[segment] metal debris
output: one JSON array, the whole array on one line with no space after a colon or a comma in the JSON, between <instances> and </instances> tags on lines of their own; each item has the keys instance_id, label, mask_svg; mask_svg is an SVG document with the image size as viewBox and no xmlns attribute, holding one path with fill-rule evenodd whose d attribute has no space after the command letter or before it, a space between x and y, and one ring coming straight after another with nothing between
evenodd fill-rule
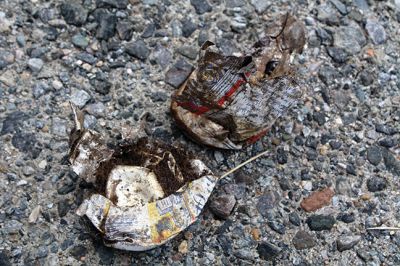
<instances>
[{"instance_id":1,"label":"metal debris","mask_svg":"<svg viewBox=\"0 0 400 266\"><path fill-rule=\"evenodd\" d=\"M99 133L84 128L82 112L72 105L75 119L75 127L71 133L70 141L71 149L69 158L74 172L87 181L93 183L99 192L93 194L80 205L77 211L78 215L87 217L91 222L102 234L105 245L124 250L140 251L150 249L160 245L173 238L197 219L209 197L218 179L200 160L194 158L181 149L158 142L142 138L136 141L128 141L114 149L108 148Z\"/></svg>"},{"instance_id":2,"label":"metal debris","mask_svg":"<svg viewBox=\"0 0 400 266\"><path fill-rule=\"evenodd\" d=\"M201 48L198 66L173 96L171 107L172 113L178 125L194 140L205 145L226 149L239 149L254 142L264 135L273 124L277 118L281 116L301 98L303 86L295 73L294 67L290 63L293 53L301 53L305 44L306 35L303 23L297 20L292 16L286 13L280 20L279 25L268 27L266 34L251 48L246 56L224 56L213 48L213 43L207 41Z\"/></svg>"}]
</instances>

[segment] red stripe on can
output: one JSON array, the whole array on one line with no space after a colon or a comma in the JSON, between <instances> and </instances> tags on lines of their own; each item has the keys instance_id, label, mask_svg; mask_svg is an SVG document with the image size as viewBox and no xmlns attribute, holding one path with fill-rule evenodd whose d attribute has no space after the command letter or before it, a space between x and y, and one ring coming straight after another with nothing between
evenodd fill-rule
<instances>
[{"instance_id":1,"label":"red stripe on can","mask_svg":"<svg viewBox=\"0 0 400 266\"><path fill-rule=\"evenodd\" d=\"M247 82L243 79L240 79L235 82L235 83L228 91L225 95L218 100L218 105L221 106L225 103L228 98L233 95L242 84L246 83ZM246 75L244 76L249 77L251 73L249 72L248 72L244 74Z\"/></svg>"},{"instance_id":2,"label":"red stripe on can","mask_svg":"<svg viewBox=\"0 0 400 266\"><path fill-rule=\"evenodd\" d=\"M247 139L246 141L249 145L255 143L257 141L267 133L268 129L264 129L266 130L263 130L259 133Z\"/></svg>"}]
</instances>

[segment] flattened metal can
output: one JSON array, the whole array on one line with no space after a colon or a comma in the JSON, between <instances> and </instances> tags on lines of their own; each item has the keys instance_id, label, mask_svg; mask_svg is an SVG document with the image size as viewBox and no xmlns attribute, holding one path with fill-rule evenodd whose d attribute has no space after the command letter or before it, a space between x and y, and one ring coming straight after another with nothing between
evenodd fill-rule
<instances>
[{"instance_id":1,"label":"flattened metal can","mask_svg":"<svg viewBox=\"0 0 400 266\"><path fill-rule=\"evenodd\" d=\"M173 116L177 124L193 139L202 144L224 149L239 149L254 142L266 133L278 117L284 115L301 97L303 90L303 86L289 62L292 54L301 52L305 43L305 26L288 13L280 19L280 25L274 27L249 50L248 55L238 56L225 56L214 50L211 42L207 42L203 45L197 67L173 96L171 107Z\"/></svg>"},{"instance_id":2,"label":"flattened metal can","mask_svg":"<svg viewBox=\"0 0 400 266\"><path fill-rule=\"evenodd\" d=\"M196 220L200 214L218 180L202 161L189 154L180 148L144 138L134 141L127 141L115 148L109 148L99 133L83 128L83 115L74 105L75 127L70 134L70 153L69 158L73 171L88 182L93 183L97 190L79 206L76 213L81 216L86 216L94 226L102 235L105 245L123 250L140 251L151 249L163 244L174 237Z\"/></svg>"}]
</instances>

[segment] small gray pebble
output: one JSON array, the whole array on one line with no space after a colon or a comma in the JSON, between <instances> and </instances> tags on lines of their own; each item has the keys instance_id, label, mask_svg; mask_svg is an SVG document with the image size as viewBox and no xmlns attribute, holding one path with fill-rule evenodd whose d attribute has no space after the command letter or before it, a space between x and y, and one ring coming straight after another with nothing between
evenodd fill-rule
<instances>
[{"instance_id":1,"label":"small gray pebble","mask_svg":"<svg viewBox=\"0 0 400 266\"><path fill-rule=\"evenodd\" d=\"M31 70L31 71L35 73L40 72L40 71L43 67L44 63L42 59L38 58L32 58L28 60L28 66Z\"/></svg>"}]
</instances>

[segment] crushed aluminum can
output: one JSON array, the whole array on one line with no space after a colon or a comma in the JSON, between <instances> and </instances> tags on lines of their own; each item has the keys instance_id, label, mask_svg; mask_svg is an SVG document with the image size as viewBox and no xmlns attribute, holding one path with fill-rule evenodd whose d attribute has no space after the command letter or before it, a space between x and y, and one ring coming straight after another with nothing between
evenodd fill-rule
<instances>
[{"instance_id":1,"label":"crushed aluminum can","mask_svg":"<svg viewBox=\"0 0 400 266\"><path fill-rule=\"evenodd\" d=\"M293 53L301 53L305 44L306 36L304 24L288 14L281 17L277 26L268 27L266 34L248 51L246 56L225 56L214 50L211 42L207 41L201 48L198 66L172 97L171 110L176 123L196 142L217 148L228 149L240 149L254 142L264 135L273 124L277 118L281 116L301 98L304 86L296 75L294 67L290 63Z\"/></svg>"},{"instance_id":2,"label":"crushed aluminum can","mask_svg":"<svg viewBox=\"0 0 400 266\"><path fill-rule=\"evenodd\" d=\"M163 244L177 235L195 221L200 214L218 180L202 161L195 158L182 149L144 138L134 141L129 141L114 148L109 148L100 134L83 126L83 113L71 104L74 114L75 126L70 135L70 149L69 158L73 171L86 181L94 184L98 192L85 199L75 212L80 216L86 216L94 226L102 235L105 245L119 249L134 251L142 251L151 249Z\"/></svg>"}]
</instances>

